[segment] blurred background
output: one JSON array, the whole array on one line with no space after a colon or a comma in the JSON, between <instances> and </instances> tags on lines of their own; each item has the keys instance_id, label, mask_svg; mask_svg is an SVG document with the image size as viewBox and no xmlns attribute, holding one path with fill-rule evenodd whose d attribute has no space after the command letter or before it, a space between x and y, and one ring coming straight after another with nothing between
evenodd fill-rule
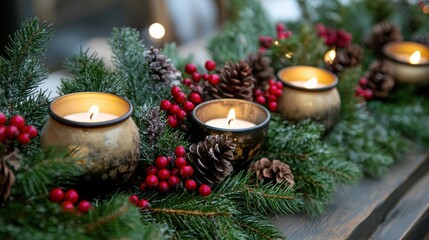
<instances>
[{"instance_id":1,"label":"blurred background","mask_svg":"<svg viewBox=\"0 0 429 240\"><path fill-rule=\"evenodd\" d=\"M202 40L215 33L227 19L226 8L227 1L220 0L95 0L15 0L11 1L1 1L0 6L0 16L1 20L0 33L0 41L1 51L4 51L4 45L8 39L7 35L12 33L18 28L21 21L31 17L37 16L40 20L54 23L55 33L49 44L46 61L51 72L61 69L64 59L74 53L89 48L91 52L98 52L98 56L102 57L108 61L110 54L107 40L111 33L113 27L129 26L139 30L146 46L153 45L160 48L165 42L176 42L183 54L195 53L204 44ZM296 0L260 0L272 21L285 21L299 18L299 8Z\"/></svg>"}]
</instances>

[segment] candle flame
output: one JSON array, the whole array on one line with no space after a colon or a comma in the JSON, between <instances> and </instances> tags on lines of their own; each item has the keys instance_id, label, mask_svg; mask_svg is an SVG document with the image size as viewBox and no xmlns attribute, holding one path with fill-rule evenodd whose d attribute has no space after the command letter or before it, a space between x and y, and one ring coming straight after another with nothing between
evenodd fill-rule
<instances>
[{"instance_id":1,"label":"candle flame","mask_svg":"<svg viewBox=\"0 0 429 240\"><path fill-rule=\"evenodd\" d=\"M329 64L332 64L336 56L336 52L335 49L330 49L332 50L327 51L324 56L324 61Z\"/></svg>"},{"instance_id":2,"label":"candle flame","mask_svg":"<svg viewBox=\"0 0 429 240\"><path fill-rule=\"evenodd\" d=\"M316 88L318 83L318 79L316 77L312 77L312 78L304 83L304 87L307 88Z\"/></svg>"},{"instance_id":3,"label":"candle flame","mask_svg":"<svg viewBox=\"0 0 429 240\"><path fill-rule=\"evenodd\" d=\"M99 112L99 107L96 105L92 105L89 109L89 119L92 120L95 115Z\"/></svg>"},{"instance_id":4,"label":"candle flame","mask_svg":"<svg viewBox=\"0 0 429 240\"><path fill-rule=\"evenodd\" d=\"M230 128L234 125L235 117L235 111L232 107L229 111L227 118L228 120L228 127Z\"/></svg>"},{"instance_id":5,"label":"candle flame","mask_svg":"<svg viewBox=\"0 0 429 240\"><path fill-rule=\"evenodd\" d=\"M412 64L418 64L420 61L421 55L420 51L416 51L410 56L409 61Z\"/></svg>"}]
</instances>

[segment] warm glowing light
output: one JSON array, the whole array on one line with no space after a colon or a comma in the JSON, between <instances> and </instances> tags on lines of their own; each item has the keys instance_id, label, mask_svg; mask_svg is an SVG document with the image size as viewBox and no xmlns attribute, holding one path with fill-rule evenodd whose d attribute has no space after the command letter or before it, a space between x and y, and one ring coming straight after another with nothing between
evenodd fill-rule
<instances>
[{"instance_id":1,"label":"warm glowing light","mask_svg":"<svg viewBox=\"0 0 429 240\"><path fill-rule=\"evenodd\" d=\"M291 53L286 53L285 56L290 59L291 57L292 59L293 54Z\"/></svg>"},{"instance_id":2,"label":"warm glowing light","mask_svg":"<svg viewBox=\"0 0 429 240\"><path fill-rule=\"evenodd\" d=\"M316 88L318 84L318 79L316 77L312 77L312 78L304 83L304 87L307 88Z\"/></svg>"},{"instance_id":3,"label":"warm glowing light","mask_svg":"<svg viewBox=\"0 0 429 240\"><path fill-rule=\"evenodd\" d=\"M235 120L235 111L232 107L229 111L227 118L228 120L228 126L229 128L233 127Z\"/></svg>"},{"instance_id":4,"label":"warm glowing light","mask_svg":"<svg viewBox=\"0 0 429 240\"><path fill-rule=\"evenodd\" d=\"M92 120L93 120L98 113L99 111L99 107L96 105L94 105L90 107L88 112L89 114L89 119Z\"/></svg>"},{"instance_id":5,"label":"warm glowing light","mask_svg":"<svg viewBox=\"0 0 429 240\"><path fill-rule=\"evenodd\" d=\"M416 51L410 56L409 61L412 64L418 64L420 61L421 55L420 51Z\"/></svg>"},{"instance_id":6,"label":"warm glowing light","mask_svg":"<svg viewBox=\"0 0 429 240\"><path fill-rule=\"evenodd\" d=\"M424 5L422 8L423 13L425 14L429 14L429 5Z\"/></svg>"},{"instance_id":7,"label":"warm glowing light","mask_svg":"<svg viewBox=\"0 0 429 240\"><path fill-rule=\"evenodd\" d=\"M327 51L324 56L324 61L327 63L332 64L332 63L334 60L336 56L336 52L335 49L330 49L332 50Z\"/></svg>"},{"instance_id":8,"label":"warm glowing light","mask_svg":"<svg viewBox=\"0 0 429 240\"><path fill-rule=\"evenodd\" d=\"M275 40L277 41L274 41L274 43L277 47L279 45L279 41Z\"/></svg>"},{"instance_id":9,"label":"warm glowing light","mask_svg":"<svg viewBox=\"0 0 429 240\"><path fill-rule=\"evenodd\" d=\"M159 23L153 23L149 28L149 33L152 38L156 39L160 39L164 37L165 33L165 28Z\"/></svg>"}]
</instances>

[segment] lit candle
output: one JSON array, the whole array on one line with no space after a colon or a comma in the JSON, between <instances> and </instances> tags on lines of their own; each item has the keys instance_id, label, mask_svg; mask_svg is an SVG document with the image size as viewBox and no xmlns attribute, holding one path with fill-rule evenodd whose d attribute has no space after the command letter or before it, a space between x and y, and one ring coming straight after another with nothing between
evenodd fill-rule
<instances>
[{"instance_id":1,"label":"lit candle","mask_svg":"<svg viewBox=\"0 0 429 240\"><path fill-rule=\"evenodd\" d=\"M324 56L324 61L328 64L332 64L335 59L336 55L336 53L335 49L330 49L332 50L327 51Z\"/></svg>"},{"instance_id":2,"label":"lit candle","mask_svg":"<svg viewBox=\"0 0 429 240\"><path fill-rule=\"evenodd\" d=\"M312 77L310 80L306 81L292 81L288 83L295 85L296 86L303 87L308 89L312 89L324 87L326 86L326 84L320 83L316 77Z\"/></svg>"},{"instance_id":3,"label":"lit candle","mask_svg":"<svg viewBox=\"0 0 429 240\"><path fill-rule=\"evenodd\" d=\"M254 126L257 125L251 122L240 119L236 119L235 115L235 111L232 107L229 111L227 118L218 118L212 119L204 123L207 125L219 128L234 129L238 129L249 128Z\"/></svg>"},{"instance_id":4,"label":"lit candle","mask_svg":"<svg viewBox=\"0 0 429 240\"><path fill-rule=\"evenodd\" d=\"M99 112L99 107L96 105L92 105L89 110L90 111L86 112L75 113L64 116L65 119L78 122L100 122L109 121L118 118L116 115L102 112Z\"/></svg>"}]
</instances>

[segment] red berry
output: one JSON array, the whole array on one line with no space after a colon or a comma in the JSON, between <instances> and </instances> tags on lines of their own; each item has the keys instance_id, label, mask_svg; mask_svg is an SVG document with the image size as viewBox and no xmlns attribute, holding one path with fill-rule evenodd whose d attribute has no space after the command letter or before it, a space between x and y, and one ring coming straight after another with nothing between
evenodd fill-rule
<instances>
[{"instance_id":1,"label":"red berry","mask_svg":"<svg viewBox=\"0 0 429 240\"><path fill-rule=\"evenodd\" d=\"M328 31L324 24L320 23L319 23L315 25L316 31L318 36L326 36Z\"/></svg>"},{"instance_id":2,"label":"red berry","mask_svg":"<svg viewBox=\"0 0 429 240\"><path fill-rule=\"evenodd\" d=\"M162 100L160 104L160 108L165 111L168 111L172 105L172 104L169 100L163 99L165 100Z\"/></svg>"},{"instance_id":3,"label":"red berry","mask_svg":"<svg viewBox=\"0 0 429 240\"><path fill-rule=\"evenodd\" d=\"M269 101L267 108L268 106L268 109L272 112L276 112L277 110L277 102L273 101L271 101L270 103Z\"/></svg>"},{"instance_id":4,"label":"red berry","mask_svg":"<svg viewBox=\"0 0 429 240\"><path fill-rule=\"evenodd\" d=\"M186 166L187 162L185 158L183 157L178 157L176 158L174 163L176 167L180 169L181 167Z\"/></svg>"},{"instance_id":5,"label":"red berry","mask_svg":"<svg viewBox=\"0 0 429 240\"><path fill-rule=\"evenodd\" d=\"M50 201L58 203L61 202L64 198L64 193L62 189L60 188L55 188L51 190L49 196Z\"/></svg>"},{"instance_id":6,"label":"red berry","mask_svg":"<svg viewBox=\"0 0 429 240\"><path fill-rule=\"evenodd\" d=\"M83 200L79 202L78 207L78 211L82 213L86 213L90 210L91 206L91 203L90 202L86 200Z\"/></svg>"},{"instance_id":7,"label":"red berry","mask_svg":"<svg viewBox=\"0 0 429 240\"><path fill-rule=\"evenodd\" d=\"M365 95L365 91L362 87L358 86L357 86L355 90L355 96L359 96L363 97Z\"/></svg>"},{"instance_id":8,"label":"red berry","mask_svg":"<svg viewBox=\"0 0 429 240\"><path fill-rule=\"evenodd\" d=\"M171 91L172 96L175 97L180 93L182 92L180 88L181 87L179 87L176 85L172 87L170 93Z\"/></svg>"},{"instance_id":9,"label":"red berry","mask_svg":"<svg viewBox=\"0 0 429 240\"><path fill-rule=\"evenodd\" d=\"M171 156L167 156L167 165L170 165L173 159L173 157Z\"/></svg>"},{"instance_id":10,"label":"red berry","mask_svg":"<svg viewBox=\"0 0 429 240\"><path fill-rule=\"evenodd\" d=\"M171 171L171 176L178 176L180 172L179 168L173 168Z\"/></svg>"},{"instance_id":11,"label":"red berry","mask_svg":"<svg viewBox=\"0 0 429 240\"><path fill-rule=\"evenodd\" d=\"M176 102L181 103L185 102L187 97L185 93L182 92L180 93L174 98L176 101Z\"/></svg>"},{"instance_id":12,"label":"red berry","mask_svg":"<svg viewBox=\"0 0 429 240\"><path fill-rule=\"evenodd\" d=\"M25 127L25 121L24 117L17 115L15 116L14 116L10 119L9 124L10 125L16 126L19 129L21 129Z\"/></svg>"},{"instance_id":13,"label":"red berry","mask_svg":"<svg viewBox=\"0 0 429 240\"><path fill-rule=\"evenodd\" d=\"M191 191L195 190L197 187L197 183L192 179L187 179L185 182L185 186L186 190Z\"/></svg>"},{"instance_id":14,"label":"red berry","mask_svg":"<svg viewBox=\"0 0 429 240\"><path fill-rule=\"evenodd\" d=\"M362 77L361 79L360 77L359 84L360 86L365 87L368 83L368 79L366 77Z\"/></svg>"},{"instance_id":15,"label":"red berry","mask_svg":"<svg viewBox=\"0 0 429 240\"><path fill-rule=\"evenodd\" d=\"M187 86L190 86L192 84L192 80L188 78L184 78L182 81L183 84Z\"/></svg>"},{"instance_id":16,"label":"red berry","mask_svg":"<svg viewBox=\"0 0 429 240\"><path fill-rule=\"evenodd\" d=\"M364 94L364 98L367 100L371 100L373 97L373 91L370 89L366 89Z\"/></svg>"},{"instance_id":17,"label":"red berry","mask_svg":"<svg viewBox=\"0 0 429 240\"><path fill-rule=\"evenodd\" d=\"M19 143L23 145L27 145L30 141L30 137L29 134L25 133L20 133L22 134L19 134L17 138Z\"/></svg>"},{"instance_id":18,"label":"red berry","mask_svg":"<svg viewBox=\"0 0 429 240\"><path fill-rule=\"evenodd\" d=\"M219 84L220 80L220 79L219 75L215 74L211 74L208 81L209 81L210 84L215 85Z\"/></svg>"},{"instance_id":19,"label":"red berry","mask_svg":"<svg viewBox=\"0 0 429 240\"><path fill-rule=\"evenodd\" d=\"M187 115L187 114L184 110L180 109L177 113L176 115L178 120L182 121L185 120L185 119Z\"/></svg>"},{"instance_id":20,"label":"red berry","mask_svg":"<svg viewBox=\"0 0 429 240\"><path fill-rule=\"evenodd\" d=\"M204 73L202 76L202 79L206 81L209 80L210 76L208 73Z\"/></svg>"},{"instance_id":21,"label":"red berry","mask_svg":"<svg viewBox=\"0 0 429 240\"><path fill-rule=\"evenodd\" d=\"M196 83L200 81L202 77L198 72L194 72L193 74L192 72L191 78L195 81L193 82L197 82Z\"/></svg>"},{"instance_id":22,"label":"red berry","mask_svg":"<svg viewBox=\"0 0 429 240\"><path fill-rule=\"evenodd\" d=\"M0 126L5 125L7 121L7 119L6 115L2 112L0 112Z\"/></svg>"},{"instance_id":23,"label":"red berry","mask_svg":"<svg viewBox=\"0 0 429 240\"><path fill-rule=\"evenodd\" d=\"M197 71L197 69L195 65L193 64L187 64L185 67L185 72L189 74L191 74Z\"/></svg>"},{"instance_id":24,"label":"red berry","mask_svg":"<svg viewBox=\"0 0 429 240\"><path fill-rule=\"evenodd\" d=\"M216 67L216 63L212 60L207 60L205 63L205 68L209 71L211 71L215 69Z\"/></svg>"},{"instance_id":25,"label":"red berry","mask_svg":"<svg viewBox=\"0 0 429 240\"><path fill-rule=\"evenodd\" d=\"M18 128L17 127L13 125L10 125L6 127L6 134L7 138L11 140L12 139L16 138L19 134L20 133Z\"/></svg>"},{"instance_id":26,"label":"red berry","mask_svg":"<svg viewBox=\"0 0 429 240\"><path fill-rule=\"evenodd\" d=\"M168 192L170 188L169 183L165 181L161 181L158 186L158 190L162 193L164 193Z\"/></svg>"},{"instance_id":27,"label":"red berry","mask_svg":"<svg viewBox=\"0 0 429 240\"><path fill-rule=\"evenodd\" d=\"M268 83L271 89L271 86L276 86L276 81L274 79L270 79L269 78Z\"/></svg>"},{"instance_id":28,"label":"red berry","mask_svg":"<svg viewBox=\"0 0 429 240\"><path fill-rule=\"evenodd\" d=\"M155 161L155 165L156 165L158 169L163 169L167 167L168 163L168 159L164 156L158 156Z\"/></svg>"},{"instance_id":29,"label":"red berry","mask_svg":"<svg viewBox=\"0 0 429 240\"><path fill-rule=\"evenodd\" d=\"M267 98L269 102L276 102L277 101L277 97L275 95L271 94L270 95L269 94Z\"/></svg>"},{"instance_id":30,"label":"red berry","mask_svg":"<svg viewBox=\"0 0 429 240\"><path fill-rule=\"evenodd\" d=\"M147 190L146 185L144 182L142 183L141 183L139 187L141 191L146 191Z\"/></svg>"},{"instance_id":31,"label":"red berry","mask_svg":"<svg viewBox=\"0 0 429 240\"><path fill-rule=\"evenodd\" d=\"M62 211L68 213L74 213L75 209L75 208L72 202L65 200L67 201L62 202L61 207Z\"/></svg>"},{"instance_id":32,"label":"red berry","mask_svg":"<svg viewBox=\"0 0 429 240\"><path fill-rule=\"evenodd\" d=\"M280 81L276 81L275 83L278 89L283 89L283 83Z\"/></svg>"},{"instance_id":33,"label":"red berry","mask_svg":"<svg viewBox=\"0 0 429 240\"><path fill-rule=\"evenodd\" d=\"M70 190L66 191L65 196L65 200L69 201L73 203L77 202L79 198L79 196L76 190L72 189L68 189Z\"/></svg>"},{"instance_id":34,"label":"red berry","mask_svg":"<svg viewBox=\"0 0 429 240\"><path fill-rule=\"evenodd\" d=\"M281 23L278 23L276 26L277 33L278 32L280 32L285 30L285 26Z\"/></svg>"},{"instance_id":35,"label":"red berry","mask_svg":"<svg viewBox=\"0 0 429 240\"><path fill-rule=\"evenodd\" d=\"M192 92L189 97L189 100L195 104L198 104L202 102L202 98L201 98L200 94L196 93L197 92Z\"/></svg>"},{"instance_id":36,"label":"red berry","mask_svg":"<svg viewBox=\"0 0 429 240\"><path fill-rule=\"evenodd\" d=\"M136 195L131 195L128 200L129 200L129 202L133 204L137 204L139 199L138 200L138 196Z\"/></svg>"},{"instance_id":37,"label":"red berry","mask_svg":"<svg viewBox=\"0 0 429 240\"><path fill-rule=\"evenodd\" d=\"M201 185L198 190L199 194L204 197L207 196L209 196L210 195L212 191L210 186L206 184L201 184Z\"/></svg>"},{"instance_id":38,"label":"red berry","mask_svg":"<svg viewBox=\"0 0 429 240\"><path fill-rule=\"evenodd\" d=\"M180 169L180 174L183 178L187 178L192 176L194 172L193 168L190 166L182 166Z\"/></svg>"},{"instance_id":39,"label":"red berry","mask_svg":"<svg viewBox=\"0 0 429 240\"><path fill-rule=\"evenodd\" d=\"M195 105L190 101L185 101L187 102L184 102L182 106L183 108L183 110L187 111L185 112L190 112L194 109Z\"/></svg>"},{"instance_id":40,"label":"red berry","mask_svg":"<svg viewBox=\"0 0 429 240\"><path fill-rule=\"evenodd\" d=\"M255 89L254 92L254 96L259 96L263 94L263 91L260 89Z\"/></svg>"},{"instance_id":41,"label":"red berry","mask_svg":"<svg viewBox=\"0 0 429 240\"><path fill-rule=\"evenodd\" d=\"M158 171L157 167L153 166L150 166L146 168L146 175L155 175L159 172Z\"/></svg>"},{"instance_id":42,"label":"red berry","mask_svg":"<svg viewBox=\"0 0 429 240\"><path fill-rule=\"evenodd\" d=\"M278 87L273 93L275 96L280 97L281 96L283 92L282 89L278 89Z\"/></svg>"},{"instance_id":43,"label":"red berry","mask_svg":"<svg viewBox=\"0 0 429 240\"><path fill-rule=\"evenodd\" d=\"M256 102L263 105L266 103L266 100L264 96L260 95L256 97Z\"/></svg>"},{"instance_id":44,"label":"red berry","mask_svg":"<svg viewBox=\"0 0 429 240\"><path fill-rule=\"evenodd\" d=\"M148 200L146 199L142 199L139 201L138 202L137 206L141 209L149 209L150 205Z\"/></svg>"},{"instance_id":45,"label":"red berry","mask_svg":"<svg viewBox=\"0 0 429 240\"><path fill-rule=\"evenodd\" d=\"M29 134L30 138L34 138L37 137L38 133L38 132L37 128L31 125L29 126L25 126L23 130L21 131L24 133L25 133Z\"/></svg>"},{"instance_id":46,"label":"red berry","mask_svg":"<svg viewBox=\"0 0 429 240\"><path fill-rule=\"evenodd\" d=\"M178 145L175 149L175 155L178 157L185 157L186 153L186 151L184 147L179 145L179 147Z\"/></svg>"},{"instance_id":47,"label":"red berry","mask_svg":"<svg viewBox=\"0 0 429 240\"><path fill-rule=\"evenodd\" d=\"M177 114L177 113L180 109L180 108L177 104L173 104L173 106L172 104L169 110L169 114L170 113L173 115Z\"/></svg>"},{"instance_id":48,"label":"red berry","mask_svg":"<svg viewBox=\"0 0 429 240\"><path fill-rule=\"evenodd\" d=\"M7 139L7 136L6 131L7 127L3 126L0 126L0 143L4 143Z\"/></svg>"},{"instance_id":49,"label":"red berry","mask_svg":"<svg viewBox=\"0 0 429 240\"><path fill-rule=\"evenodd\" d=\"M175 119L177 118L173 116L169 116L167 117L168 125L173 128L177 127L178 123L177 119Z\"/></svg>"},{"instance_id":50,"label":"red berry","mask_svg":"<svg viewBox=\"0 0 429 240\"><path fill-rule=\"evenodd\" d=\"M179 177L178 177L174 175L173 175L169 177L168 182L169 186L172 188L176 187L180 182L180 181Z\"/></svg>"},{"instance_id":51,"label":"red berry","mask_svg":"<svg viewBox=\"0 0 429 240\"><path fill-rule=\"evenodd\" d=\"M157 187L159 183L159 181L157 177L158 176L152 175L148 175L145 180L145 183L148 188L153 189Z\"/></svg>"},{"instance_id":52,"label":"red berry","mask_svg":"<svg viewBox=\"0 0 429 240\"><path fill-rule=\"evenodd\" d=\"M168 179L170 176L170 171L167 169L162 169L160 170L159 170L157 175L159 180L163 181Z\"/></svg>"}]
</instances>

